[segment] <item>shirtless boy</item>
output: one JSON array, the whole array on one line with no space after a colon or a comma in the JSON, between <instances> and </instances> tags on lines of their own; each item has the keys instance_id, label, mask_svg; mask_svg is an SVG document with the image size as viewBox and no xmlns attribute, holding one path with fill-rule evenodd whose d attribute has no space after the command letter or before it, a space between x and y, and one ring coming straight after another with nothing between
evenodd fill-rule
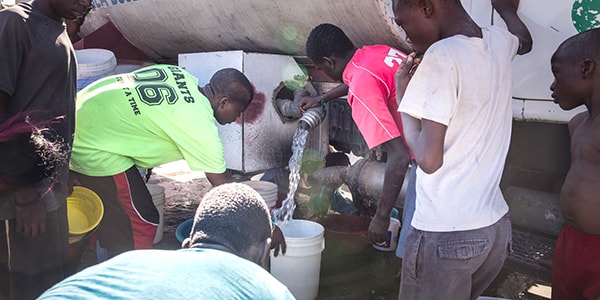
<instances>
[{"instance_id":1,"label":"shirtless boy","mask_svg":"<svg viewBox=\"0 0 600 300\"><path fill-rule=\"evenodd\" d=\"M600 197L600 134L600 46L600 27L574 35L561 44L551 58L551 67L555 79L550 87L554 100L563 110L570 110L583 104L588 109L572 118L568 126L571 138L571 165L561 191L560 206L566 223L557 240L552 271L552 299L600 299L600 217Z\"/></svg>"}]
</instances>

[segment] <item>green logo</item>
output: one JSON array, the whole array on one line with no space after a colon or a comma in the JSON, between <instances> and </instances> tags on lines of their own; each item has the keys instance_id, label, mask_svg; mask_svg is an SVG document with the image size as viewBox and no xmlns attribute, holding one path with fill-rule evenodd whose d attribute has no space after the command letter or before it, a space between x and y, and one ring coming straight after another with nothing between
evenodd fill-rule
<instances>
[{"instance_id":1,"label":"green logo","mask_svg":"<svg viewBox=\"0 0 600 300\"><path fill-rule=\"evenodd\" d=\"M573 4L572 15L572 19L574 26L578 32L582 32L595 27L600 27L600 1L596 0L576 0Z\"/></svg>"}]
</instances>

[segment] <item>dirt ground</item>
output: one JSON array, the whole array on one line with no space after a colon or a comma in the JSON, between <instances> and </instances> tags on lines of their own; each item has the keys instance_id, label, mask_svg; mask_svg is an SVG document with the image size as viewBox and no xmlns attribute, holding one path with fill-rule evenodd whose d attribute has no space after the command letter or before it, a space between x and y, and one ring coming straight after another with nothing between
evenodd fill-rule
<instances>
[{"instance_id":1,"label":"dirt ground","mask_svg":"<svg viewBox=\"0 0 600 300\"><path fill-rule=\"evenodd\" d=\"M381 252L369 246L359 253L339 255L327 251L327 240L325 240L326 249L323 254L321 261L321 269L318 300L329 299L397 299L398 292L401 261L391 252ZM175 235L176 228L184 221L193 217L197 206L204 194L212 187L201 172L190 172L184 162L177 162L153 169L154 174L150 178L149 184L159 184L165 188L164 220L164 230L162 240L153 247L159 249L180 249L180 244ZM519 268L509 260L502 272L484 295L509 299L521 299L530 300L549 299L549 282L548 270L541 273L523 272L523 267ZM83 260L82 268L94 263L93 253L89 251ZM299 203L297 209L302 209L303 204ZM238 178L242 181L249 178Z\"/></svg>"}]
</instances>

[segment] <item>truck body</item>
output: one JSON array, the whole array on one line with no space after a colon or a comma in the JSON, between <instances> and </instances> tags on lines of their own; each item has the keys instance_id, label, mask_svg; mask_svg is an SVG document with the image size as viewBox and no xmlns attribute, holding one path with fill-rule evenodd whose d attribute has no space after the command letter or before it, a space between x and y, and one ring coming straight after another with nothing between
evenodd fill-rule
<instances>
[{"instance_id":1,"label":"truck body","mask_svg":"<svg viewBox=\"0 0 600 300\"><path fill-rule=\"evenodd\" d=\"M222 2L187 0L168 1L150 0L93 0L93 8L81 30L83 36L89 35L107 23L112 23L127 41L154 62L176 62L180 55L188 53L237 50L248 52L293 56L313 79L327 83L327 79L311 69L310 61L304 58L304 43L311 29L320 23L328 22L340 26L357 46L380 43L411 51L401 28L393 23L392 0L349 0L333 2L313 1L275 0ZM600 25L600 3L590 0L525 0L520 3L519 13L531 32L534 40L533 50L528 54L516 58L514 62L513 103L514 131L503 182L507 197L518 197L517 202L523 202L521 197L530 197L540 201L534 208L545 210L536 221L532 228L556 236L560 227L560 212L556 209L557 196L569 165L569 139L566 124L573 115L586 109L581 107L571 111L563 111L551 100L549 87L553 79L550 69L550 57L560 43L577 32ZM480 26L494 25L505 26L501 18L493 11L490 1L462 0L463 5ZM364 154L365 150L355 133L338 129L328 136L330 140L353 146L358 154ZM329 123L348 123L347 114L335 113L348 108L337 104L331 115L339 115L339 120L329 119ZM351 125L341 127L351 131L355 129ZM522 218L530 219L528 210ZM268 64L261 67L268 69Z\"/></svg>"},{"instance_id":2,"label":"truck body","mask_svg":"<svg viewBox=\"0 0 600 300\"><path fill-rule=\"evenodd\" d=\"M357 47L372 44L387 44L410 52L404 32L393 22L392 0L297 1L291 0L216 1L194 0L92 0L93 8L80 30L87 45L101 45L92 40L102 28L110 27L121 36L104 39L101 44L114 51L118 59L132 58L118 55L124 43L140 57L153 61L179 64L199 53L213 52L213 57L235 56L235 66L259 78L263 72L272 79L258 91L267 96L261 114L273 114L277 112L268 103L292 94L278 81L310 79L321 93L337 84L318 72L304 56L304 44L311 29L321 23L333 23L342 28ZM519 14L532 33L534 44L531 53L515 58L512 98L513 106L513 134L501 186L511 209L514 226L551 240L556 238L563 224L558 202L560 190L570 164L568 122L574 115L586 109L579 107L571 111L563 111L551 100L549 87L553 80L550 68L550 57L561 42L580 31L600 26L600 0L521 0ZM240 137L233 148L243 152L231 154L238 157L245 152L262 152L253 162L228 160L228 168L248 173L285 165L290 154L292 125L278 117L266 116L264 127L241 122L230 129L236 134L229 135L230 141ZM317 146L335 143L359 156L367 156L369 152L350 116L348 105L342 99L330 103L327 121L321 125ZM489 1L479 0L462 0L463 5L480 26L495 25L506 26L498 14L494 12ZM261 142L252 142L249 132L261 133L266 130L283 130L284 134L267 135L263 139L276 139L277 150L268 155ZM290 62L280 56L290 56L296 64L291 72L272 75L265 70L283 68ZM530 258L534 260L553 251L546 246L533 246L538 255L533 254ZM186 68L193 68L194 61L186 61ZM255 54L274 55L275 59ZM122 43L111 46L111 41ZM200 68L197 73L208 71ZM243 51L232 54L227 51Z\"/></svg>"}]
</instances>

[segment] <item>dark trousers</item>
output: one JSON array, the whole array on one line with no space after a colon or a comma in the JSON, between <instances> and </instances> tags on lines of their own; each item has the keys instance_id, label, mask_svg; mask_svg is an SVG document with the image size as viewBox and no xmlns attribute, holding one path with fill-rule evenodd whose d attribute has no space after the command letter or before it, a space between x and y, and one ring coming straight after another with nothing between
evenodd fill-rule
<instances>
[{"instance_id":1,"label":"dark trousers","mask_svg":"<svg viewBox=\"0 0 600 300\"><path fill-rule=\"evenodd\" d=\"M69 249L68 240L68 231L67 210L65 206L47 214L47 225L45 234L35 237L27 237L16 232L15 220L2 220L0 224L0 299L8 299L21 300L34 299L50 287L67 276L67 258Z\"/></svg>"}]
</instances>

